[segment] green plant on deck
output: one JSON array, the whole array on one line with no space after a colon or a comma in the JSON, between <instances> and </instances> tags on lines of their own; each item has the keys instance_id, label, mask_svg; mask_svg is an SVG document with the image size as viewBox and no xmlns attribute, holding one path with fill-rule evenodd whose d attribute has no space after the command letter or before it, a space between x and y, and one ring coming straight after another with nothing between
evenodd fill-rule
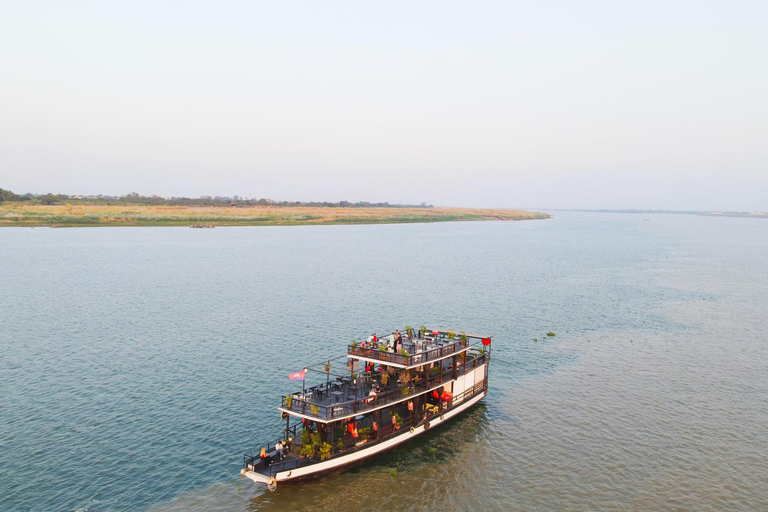
<instances>
[{"instance_id":1,"label":"green plant on deck","mask_svg":"<svg viewBox=\"0 0 768 512\"><path fill-rule=\"evenodd\" d=\"M381 376L381 384L382 386L386 386L388 382L389 378L389 376L387 373L383 373Z\"/></svg>"},{"instance_id":2,"label":"green plant on deck","mask_svg":"<svg viewBox=\"0 0 768 512\"><path fill-rule=\"evenodd\" d=\"M401 427L403 422L403 418L396 413L394 415L395 420L395 424L397 428L400 428Z\"/></svg>"},{"instance_id":3,"label":"green plant on deck","mask_svg":"<svg viewBox=\"0 0 768 512\"><path fill-rule=\"evenodd\" d=\"M336 444L336 449L340 451L343 450L343 441L339 440Z\"/></svg>"},{"instance_id":4,"label":"green plant on deck","mask_svg":"<svg viewBox=\"0 0 768 512\"><path fill-rule=\"evenodd\" d=\"M447 334L448 339L453 340L455 339L455 334L453 330L449 330L446 334Z\"/></svg>"},{"instance_id":5,"label":"green plant on deck","mask_svg":"<svg viewBox=\"0 0 768 512\"><path fill-rule=\"evenodd\" d=\"M319 410L319 409L317 405L313 404L311 404L310 407L311 410L315 417L316 415L317 417Z\"/></svg>"},{"instance_id":6,"label":"green plant on deck","mask_svg":"<svg viewBox=\"0 0 768 512\"><path fill-rule=\"evenodd\" d=\"M330 444L324 442L319 446L320 460L324 460L330 457L330 455L332 447Z\"/></svg>"},{"instance_id":7,"label":"green plant on deck","mask_svg":"<svg viewBox=\"0 0 768 512\"><path fill-rule=\"evenodd\" d=\"M380 351L382 352L386 352L387 350L387 349L386 345L382 344L380 347Z\"/></svg>"},{"instance_id":8,"label":"green plant on deck","mask_svg":"<svg viewBox=\"0 0 768 512\"><path fill-rule=\"evenodd\" d=\"M459 337L460 341L465 341L467 340L467 336L465 332L463 330L461 333L460 331Z\"/></svg>"},{"instance_id":9,"label":"green plant on deck","mask_svg":"<svg viewBox=\"0 0 768 512\"><path fill-rule=\"evenodd\" d=\"M427 330L427 329L424 325L420 326L418 330L420 338L421 337L422 337L426 334Z\"/></svg>"},{"instance_id":10,"label":"green plant on deck","mask_svg":"<svg viewBox=\"0 0 768 512\"><path fill-rule=\"evenodd\" d=\"M413 332L413 328L409 325L408 324L405 328L407 336L410 337L412 336Z\"/></svg>"},{"instance_id":11,"label":"green plant on deck","mask_svg":"<svg viewBox=\"0 0 768 512\"><path fill-rule=\"evenodd\" d=\"M402 396L408 396L411 392L410 388L406 387L405 387L403 388L402 389Z\"/></svg>"},{"instance_id":12,"label":"green plant on deck","mask_svg":"<svg viewBox=\"0 0 768 512\"><path fill-rule=\"evenodd\" d=\"M399 351L399 355L400 354L404 356L408 356L408 352L404 349L402 349Z\"/></svg>"},{"instance_id":13,"label":"green plant on deck","mask_svg":"<svg viewBox=\"0 0 768 512\"><path fill-rule=\"evenodd\" d=\"M314 456L316 449L316 445L314 441L315 436L319 441L319 436L312 435L310 431L305 428L302 432L302 439L299 452L301 456L310 457Z\"/></svg>"},{"instance_id":14,"label":"green plant on deck","mask_svg":"<svg viewBox=\"0 0 768 512\"><path fill-rule=\"evenodd\" d=\"M289 408L291 408L292 401L292 397L289 393L287 396L286 394L286 406Z\"/></svg>"},{"instance_id":15,"label":"green plant on deck","mask_svg":"<svg viewBox=\"0 0 768 512\"><path fill-rule=\"evenodd\" d=\"M353 339L351 344L352 348L356 348L357 346L357 342L358 341L354 340Z\"/></svg>"}]
</instances>

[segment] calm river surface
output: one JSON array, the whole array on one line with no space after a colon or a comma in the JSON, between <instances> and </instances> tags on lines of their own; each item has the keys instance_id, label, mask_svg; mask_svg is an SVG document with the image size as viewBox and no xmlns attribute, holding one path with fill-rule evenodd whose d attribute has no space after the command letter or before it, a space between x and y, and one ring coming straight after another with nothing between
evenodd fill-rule
<instances>
[{"instance_id":1,"label":"calm river surface","mask_svg":"<svg viewBox=\"0 0 768 512\"><path fill-rule=\"evenodd\" d=\"M568 213L547 221L305 227L0 229L0 511L92 511L485 510L767 510L768 501L768 221L761 219ZM490 396L455 421L357 470L316 482L279 488L274 494L238 476L243 452L280 433L279 396L295 388L287 373L344 351L350 339L403 328L407 324L445 327L494 335Z\"/></svg>"}]
</instances>

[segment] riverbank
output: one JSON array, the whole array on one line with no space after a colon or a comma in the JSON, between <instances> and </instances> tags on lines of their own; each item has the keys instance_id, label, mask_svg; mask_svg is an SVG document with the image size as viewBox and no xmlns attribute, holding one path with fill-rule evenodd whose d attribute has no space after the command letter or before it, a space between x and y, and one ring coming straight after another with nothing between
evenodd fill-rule
<instances>
[{"instance_id":1,"label":"riverbank","mask_svg":"<svg viewBox=\"0 0 768 512\"><path fill-rule=\"evenodd\" d=\"M516 210L449 208L365 208L285 207L264 206L232 207L143 206L139 205L116 206L91 204L63 205L29 205L17 203L5 203L0 206L0 226L31 227L79 227L102 226L180 226L193 225L226 226L291 225L410 223L461 221L503 220L507 221L545 219L550 217L547 213Z\"/></svg>"}]
</instances>

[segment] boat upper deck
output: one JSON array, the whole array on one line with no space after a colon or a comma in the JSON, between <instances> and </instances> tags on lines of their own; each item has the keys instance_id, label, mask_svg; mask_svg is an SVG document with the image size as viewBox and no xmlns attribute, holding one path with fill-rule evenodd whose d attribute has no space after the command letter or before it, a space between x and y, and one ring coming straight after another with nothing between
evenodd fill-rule
<instances>
[{"instance_id":1,"label":"boat upper deck","mask_svg":"<svg viewBox=\"0 0 768 512\"><path fill-rule=\"evenodd\" d=\"M397 340L391 335L373 341L367 340L358 344L354 342L348 346L347 357L385 364L399 368L407 369L416 367L443 359L467 350L473 342L484 340L490 340L490 336L461 333L457 335L452 331L440 330L428 330L422 327L418 332L409 330L407 336Z\"/></svg>"}]
</instances>

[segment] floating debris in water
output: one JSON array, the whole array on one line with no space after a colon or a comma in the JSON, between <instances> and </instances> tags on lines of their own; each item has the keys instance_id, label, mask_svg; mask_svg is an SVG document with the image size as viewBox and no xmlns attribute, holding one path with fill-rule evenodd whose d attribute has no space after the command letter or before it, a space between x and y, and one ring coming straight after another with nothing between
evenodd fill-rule
<instances>
[{"instance_id":1,"label":"floating debris in water","mask_svg":"<svg viewBox=\"0 0 768 512\"><path fill-rule=\"evenodd\" d=\"M551 337L555 337L556 335L555 333L550 331L551 332L546 333L546 336Z\"/></svg>"}]
</instances>

